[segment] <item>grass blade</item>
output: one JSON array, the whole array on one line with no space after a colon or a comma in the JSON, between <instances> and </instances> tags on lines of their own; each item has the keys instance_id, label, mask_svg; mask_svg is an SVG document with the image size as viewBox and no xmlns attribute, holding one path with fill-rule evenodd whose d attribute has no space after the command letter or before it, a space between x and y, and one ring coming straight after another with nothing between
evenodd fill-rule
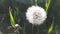
<instances>
[{"instance_id":1,"label":"grass blade","mask_svg":"<svg viewBox=\"0 0 60 34\"><path fill-rule=\"evenodd\" d=\"M58 34L58 31L56 31L56 34Z\"/></svg>"},{"instance_id":2,"label":"grass blade","mask_svg":"<svg viewBox=\"0 0 60 34\"><path fill-rule=\"evenodd\" d=\"M53 28L53 23L52 23L48 31L48 34L52 32Z\"/></svg>"},{"instance_id":3,"label":"grass blade","mask_svg":"<svg viewBox=\"0 0 60 34\"><path fill-rule=\"evenodd\" d=\"M52 22L52 23L49 29L48 30L48 34L49 34L53 31L54 21L54 16Z\"/></svg>"},{"instance_id":4,"label":"grass blade","mask_svg":"<svg viewBox=\"0 0 60 34\"><path fill-rule=\"evenodd\" d=\"M47 0L45 6L46 9L46 13L48 13L48 9L51 2L51 0Z\"/></svg>"},{"instance_id":5,"label":"grass blade","mask_svg":"<svg viewBox=\"0 0 60 34\"><path fill-rule=\"evenodd\" d=\"M14 28L15 27L15 23L14 18L11 12L12 10L11 11L9 6L9 12L11 24Z\"/></svg>"},{"instance_id":6,"label":"grass blade","mask_svg":"<svg viewBox=\"0 0 60 34\"><path fill-rule=\"evenodd\" d=\"M56 34L58 34L58 30L57 29L58 27L57 24L55 30Z\"/></svg>"}]
</instances>

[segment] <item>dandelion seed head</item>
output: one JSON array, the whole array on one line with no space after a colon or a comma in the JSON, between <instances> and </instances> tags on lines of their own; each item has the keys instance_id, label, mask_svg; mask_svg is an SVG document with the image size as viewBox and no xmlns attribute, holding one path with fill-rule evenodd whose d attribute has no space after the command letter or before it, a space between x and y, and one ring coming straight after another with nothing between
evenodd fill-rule
<instances>
[{"instance_id":1,"label":"dandelion seed head","mask_svg":"<svg viewBox=\"0 0 60 34\"><path fill-rule=\"evenodd\" d=\"M33 6L28 8L26 13L26 17L30 24L31 23L37 25L39 25L43 23L47 17L46 15L46 11L42 8L38 6Z\"/></svg>"}]
</instances>

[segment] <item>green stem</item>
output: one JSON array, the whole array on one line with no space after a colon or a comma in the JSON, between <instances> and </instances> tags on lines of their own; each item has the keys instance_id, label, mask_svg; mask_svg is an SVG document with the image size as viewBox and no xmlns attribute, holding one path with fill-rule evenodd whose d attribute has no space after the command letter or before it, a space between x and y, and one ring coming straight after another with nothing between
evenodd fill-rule
<instances>
[{"instance_id":1,"label":"green stem","mask_svg":"<svg viewBox=\"0 0 60 34\"><path fill-rule=\"evenodd\" d=\"M54 25L54 19L56 18L53 17L52 23L50 27L49 26L48 34L49 34L53 31Z\"/></svg>"},{"instance_id":2,"label":"green stem","mask_svg":"<svg viewBox=\"0 0 60 34\"><path fill-rule=\"evenodd\" d=\"M33 31L34 27L34 24L32 24L32 34L34 34L34 29Z\"/></svg>"},{"instance_id":3,"label":"green stem","mask_svg":"<svg viewBox=\"0 0 60 34\"><path fill-rule=\"evenodd\" d=\"M33 4L33 0L31 0L31 6Z\"/></svg>"},{"instance_id":4,"label":"green stem","mask_svg":"<svg viewBox=\"0 0 60 34\"><path fill-rule=\"evenodd\" d=\"M37 0L35 0L35 6L37 6Z\"/></svg>"},{"instance_id":5,"label":"green stem","mask_svg":"<svg viewBox=\"0 0 60 34\"><path fill-rule=\"evenodd\" d=\"M56 29L58 28L56 24L55 28L56 26L55 30L56 34L58 34L58 30Z\"/></svg>"},{"instance_id":6,"label":"green stem","mask_svg":"<svg viewBox=\"0 0 60 34\"><path fill-rule=\"evenodd\" d=\"M38 33L39 34L39 24L37 27Z\"/></svg>"},{"instance_id":7,"label":"green stem","mask_svg":"<svg viewBox=\"0 0 60 34\"><path fill-rule=\"evenodd\" d=\"M45 5L46 9L46 13L48 13L49 5L50 7L51 0L47 0Z\"/></svg>"}]
</instances>

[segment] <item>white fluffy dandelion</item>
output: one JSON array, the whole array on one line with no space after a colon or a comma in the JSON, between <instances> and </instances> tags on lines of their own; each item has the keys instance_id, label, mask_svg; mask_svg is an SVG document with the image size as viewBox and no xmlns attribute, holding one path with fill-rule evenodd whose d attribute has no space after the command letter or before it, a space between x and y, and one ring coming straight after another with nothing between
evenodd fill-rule
<instances>
[{"instance_id":1,"label":"white fluffy dandelion","mask_svg":"<svg viewBox=\"0 0 60 34\"><path fill-rule=\"evenodd\" d=\"M46 11L42 8L38 6L31 6L33 7L29 7L27 10L26 15L27 20L31 23L35 25L39 25L43 23L47 17L46 15Z\"/></svg>"}]
</instances>

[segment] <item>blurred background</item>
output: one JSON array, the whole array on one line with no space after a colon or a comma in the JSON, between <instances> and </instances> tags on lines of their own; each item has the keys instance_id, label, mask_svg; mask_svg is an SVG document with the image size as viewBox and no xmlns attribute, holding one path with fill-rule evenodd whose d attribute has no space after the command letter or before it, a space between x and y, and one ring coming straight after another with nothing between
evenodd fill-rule
<instances>
[{"instance_id":1,"label":"blurred background","mask_svg":"<svg viewBox=\"0 0 60 34\"><path fill-rule=\"evenodd\" d=\"M15 23L19 24L22 28L25 27L25 32L20 31L20 34L24 34L22 33L28 34L32 34L32 24L29 23L26 19L26 18L25 14L28 8L29 7L35 4L35 0L0 0L0 32L3 32L0 34L7 34L11 32L12 31L8 29L9 25L10 27L11 25L9 17L9 5L12 9L12 15L14 16L15 22ZM49 6L47 18L45 22L43 24L39 25L39 27L37 30L37 28L38 26L35 26L34 25L33 32L34 30L33 34L37 34L38 32L38 30L39 28L39 34L47 34L49 28L52 23L53 20L54 22L53 29L51 33L49 34L56 34L56 29L58 33L59 34L60 34L60 0L51 0L50 6ZM43 8L45 9L45 5L47 0L38 0L37 4ZM54 16L54 20L53 18ZM12 29L13 29L13 28L12 27Z\"/></svg>"}]
</instances>

